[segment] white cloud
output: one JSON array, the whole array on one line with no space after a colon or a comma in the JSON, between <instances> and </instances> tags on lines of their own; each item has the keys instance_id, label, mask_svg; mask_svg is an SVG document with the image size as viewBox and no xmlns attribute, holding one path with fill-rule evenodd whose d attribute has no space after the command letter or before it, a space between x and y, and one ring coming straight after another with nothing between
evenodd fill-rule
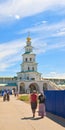
<instances>
[{"instance_id":1,"label":"white cloud","mask_svg":"<svg viewBox=\"0 0 65 130\"><path fill-rule=\"evenodd\" d=\"M0 44L0 61L1 59L1 58L5 58L7 56L12 55L16 53L17 53L20 48L21 46L22 48L21 41L19 41L19 44L16 40L15 42L9 42L11 43L7 42L9 43Z\"/></svg>"},{"instance_id":2,"label":"white cloud","mask_svg":"<svg viewBox=\"0 0 65 130\"><path fill-rule=\"evenodd\" d=\"M65 21L63 21L53 24L48 24L48 22L47 22L44 24L43 25L41 20L40 25L38 23L35 27L35 24L32 28L28 28L18 33L27 33L29 30L30 32L35 34L35 38L33 39L32 40L32 46L33 44L34 48L36 48L35 52L38 53L36 54L43 53L49 50L58 49L62 49L60 48L64 49L65 48L65 44L64 39L61 41L57 42L57 40L54 44L53 41L50 45L50 42L48 45L48 38L50 38L50 36L52 40L52 37L56 36L56 37L63 36L65 35L65 31L64 33L65 29ZM43 41L46 39L47 42ZM36 35L37 33L37 37ZM38 36L39 34L39 38Z\"/></svg>"},{"instance_id":3,"label":"white cloud","mask_svg":"<svg viewBox=\"0 0 65 130\"><path fill-rule=\"evenodd\" d=\"M20 16L16 14L15 17L16 19L20 19Z\"/></svg>"},{"instance_id":4,"label":"white cloud","mask_svg":"<svg viewBox=\"0 0 65 130\"><path fill-rule=\"evenodd\" d=\"M47 50L51 50L56 49L65 48L65 43L54 43L56 44L52 44L47 46Z\"/></svg>"},{"instance_id":5,"label":"white cloud","mask_svg":"<svg viewBox=\"0 0 65 130\"><path fill-rule=\"evenodd\" d=\"M21 62L22 59L21 54L23 53L25 44L21 39L17 41L6 42L8 43L6 43L0 44L0 71L3 71L10 67L14 66L15 64L16 66L16 62L17 64L19 60ZM43 53L45 53L49 48L49 50L52 49L56 48L56 46L60 47L60 45L55 45L57 46L51 45L53 46L48 46L48 44L46 43L41 44L43 43L40 41L40 40L41 39L33 39L32 44L33 47L34 45L34 53L38 54ZM39 40L40 42L40 43L39 45Z\"/></svg>"},{"instance_id":6,"label":"white cloud","mask_svg":"<svg viewBox=\"0 0 65 130\"><path fill-rule=\"evenodd\" d=\"M45 43L43 39L38 38L34 38L33 40L32 38L32 45L34 48L33 47L33 52L37 54L42 54L48 52L46 51L54 50L58 49L56 50L63 49L65 48L65 42L61 42L61 41L58 43L56 43L52 44L54 43L51 44Z\"/></svg>"},{"instance_id":7,"label":"white cloud","mask_svg":"<svg viewBox=\"0 0 65 130\"><path fill-rule=\"evenodd\" d=\"M6 43L0 44L0 72L4 72L5 71L11 67L14 66L19 62L21 62L22 58L21 54L23 54L24 48L24 47L26 43L24 43L21 39L17 41L13 41ZM49 45L46 43L42 43L40 40L41 39L36 38L38 39L33 39L32 44L33 45L35 50L34 51L36 52L33 52L37 54L44 53L49 50L56 49L57 48L58 49L63 47L64 49L65 45L65 44L55 44ZM55 77L53 76L57 77L58 76L59 78L59 75L55 74L55 72L53 72L51 73L43 76L46 77L44 76L49 77L47 76L51 77ZM39 42L39 40L40 41L40 45ZM16 69L13 70L16 71Z\"/></svg>"},{"instance_id":8,"label":"white cloud","mask_svg":"<svg viewBox=\"0 0 65 130\"><path fill-rule=\"evenodd\" d=\"M19 32L19 34L27 33L29 30L32 34L33 33L39 34L39 38L41 33L41 37L46 38L52 36L50 37L55 36L56 36L57 33L63 32L65 32L65 21L61 21L53 24L52 23L48 24L48 21L45 21L45 25L43 21L40 21L40 22L34 25L32 25L34 26L30 28L26 28L25 30ZM62 37L64 34L65 33L63 33Z\"/></svg>"},{"instance_id":9,"label":"white cloud","mask_svg":"<svg viewBox=\"0 0 65 130\"><path fill-rule=\"evenodd\" d=\"M28 28L23 31L22 32L22 33L26 33L30 30L31 33L39 32L40 35L41 33L40 37L37 37L36 34L34 39L32 39L32 44L35 50L34 50L36 54L45 53L47 51L55 49L63 48L63 49L65 48L65 44L64 42L60 43L61 42L53 44L48 44L48 43L44 41L45 35L44 36L45 32L48 32L47 36L51 35L50 36L52 35L50 34L55 34L53 33L58 31L56 30L65 31L65 23L63 20L62 22L55 24L53 24L49 25L47 21L45 24L42 24L42 21L40 25L32 27L33 28ZM20 55L23 53L22 50L25 44L24 42L25 40L22 41L21 39L19 40L13 41L6 43L0 44L0 71L3 71L5 69L6 71L6 68L10 68L9 67L14 65L15 64L19 62L17 61L21 61L21 59Z\"/></svg>"},{"instance_id":10,"label":"white cloud","mask_svg":"<svg viewBox=\"0 0 65 130\"><path fill-rule=\"evenodd\" d=\"M47 45L48 44L44 42L39 38L36 38L32 39L33 52L37 54L43 53L46 52Z\"/></svg>"},{"instance_id":11,"label":"white cloud","mask_svg":"<svg viewBox=\"0 0 65 130\"><path fill-rule=\"evenodd\" d=\"M40 45L38 40L37 45L34 41L34 46L35 50L34 50L36 54L41 54L51 50L55 50L58 49L56 50L63 49L65 48L65 43L58 43L52 44L44 43L43 41L43 44L41 40L40 43L41 41Z\"/></svg>"},{"instance_id":12,"label":"white cloud","mask_svg":"<svg viewBox=\"0 0 65 130\"><path fill-rule=\"evenodd\" d=\"M65 80L65 73L61 73L53 72L49 72L51 73L43 74L42 78L43 77L50 78L54 78L63 79L64 78Z\"/></svg>"},{"instance_id":13,"label":"white cloud","mask_svg":"<svg viewBox=\"0 0 65 130\"><path fill-rule=\"evenodd\" d=\"M52 35L53 36L57 37L60 36L65 36L65 31L60 31Z\"/></svg>"},{"instance_id":14,"label":"white cloud","mask_svg":"<svg viewBox=\"0 0 65 130\"><path fill-rule=\"evenodd\" d=\"M3 71L17 63L17 62L21 60L21 54L23 50L24 44L25 44L21 39L17 41L14 41L6 43L0 44L0 71Z\"/></svg>"},{"instance_id":15,"label":"white cloud","mask_svg":"<svg viewBox=\"0 0 65 130\"><path fill-rule=\"evenodd\" d=\"M60 1L62 0L48 0L50 1L46 0L40 0L42 1L38 0L18 0L20 1L16 0L9 0L5 2L4 1L1 5L0 3L0 16L2 21L2 18L6 18L10 16L10 15L14 18L15 16L18 20L20 17L24 17L34 15L34 14L42 12L49 9L53 9L53 7L57 7L57 5L59 9L60 6L63 6L64 8L65 4L65 0Z\"/></svg>"}]
</instances>

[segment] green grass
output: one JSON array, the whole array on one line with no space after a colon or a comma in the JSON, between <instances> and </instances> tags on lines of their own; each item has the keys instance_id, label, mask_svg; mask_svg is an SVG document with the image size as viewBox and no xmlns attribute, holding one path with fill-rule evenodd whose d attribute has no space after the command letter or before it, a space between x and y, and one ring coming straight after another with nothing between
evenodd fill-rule
<instances>
[{"instance_id":1,"label":"green grass","mask_svg":"<svg viewBox=\"0 0 65 130\"><path fill-rule=\"evenodd\" d=\"M27 102L29 102L29 95L21 95L19 98L19 100Z\"/></svg>"},{"instance_id":2,"label":"green grass","mask_svg":"<svg viewBox=\"0 0 65 130\"><path fill-rule=\"evenodd\" d=\"M18 99L27 103L30 103L30 95L28 94L25 95L24 93L24 95L20 95ZM39 102L38 99L37 102Z\"/></svg>"}]
</instances>

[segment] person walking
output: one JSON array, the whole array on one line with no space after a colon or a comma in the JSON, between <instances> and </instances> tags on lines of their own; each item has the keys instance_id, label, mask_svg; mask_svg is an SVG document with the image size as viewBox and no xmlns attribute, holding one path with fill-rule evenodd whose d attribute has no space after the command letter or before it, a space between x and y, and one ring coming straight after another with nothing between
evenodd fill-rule
<instances>
[{"instance_id":1,"label":"person walking","mask_svg":"<svg viewBox=\"0 0 65 130\"><path fill-rule=\"evenodd\" d=\"M38 97L39 102L39 106L38 110L39 108L38 115L41 116L42 119L46 114L45 106L45 102L46 98L43 92L42 91Z\"/></svg>"},{"instance_id":2,"label":"person walking","mask_svg":"<svg viewBox=\"0 0 65 130\"><path fill-rule=\"evenodd\" d=\"M6 101L6 94L7 96L6 90L4 90L3 95L3 101Z\"/></svg>"},{"instance_id":3,"label":"person walking","mask_svg":"<svg viewBox=\"0 0 65 130\"><path fill-rule=\"evenodd\" d=\"M33 114L33 119L35 116L35 114L37 106L37 95L36 90L33 90L33 92L30 96L30 100L32 112Z\"/></svg>"},{"instance_id":4,"label":"person walking","mask_svg":"<svg viewBox=\"0 0 65 130\"><path fill-rule=\"evenodd\" d=\"M7 91L7 101L11 100L10 99L10 93L8 89Z\"/></svg>"}]
</instances>

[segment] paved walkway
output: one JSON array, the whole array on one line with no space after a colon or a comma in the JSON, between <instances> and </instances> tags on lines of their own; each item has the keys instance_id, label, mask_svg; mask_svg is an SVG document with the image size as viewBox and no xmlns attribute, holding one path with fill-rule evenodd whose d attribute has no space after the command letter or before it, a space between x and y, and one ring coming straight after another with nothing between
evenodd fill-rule
<instances>
[{"instance_id":1,"label":"paved walkway","mask_svg":"<svg viewBox=\"0 0 65 130\"><path fill-rule=\"evenodd\" d=\"M60 118L55 117L51 114L48 113L47 116L42 119L39 118L41 117L39 117L37 112L36 111L36 116L33 120L32 115L32 114L30 106L31 105L18 100L13 96L11 96L10 99L10 101L3 102L3 100L4 99L0 98L0 130L65 130L65 120L61 120Z\"/></svg>"}]
</instances>

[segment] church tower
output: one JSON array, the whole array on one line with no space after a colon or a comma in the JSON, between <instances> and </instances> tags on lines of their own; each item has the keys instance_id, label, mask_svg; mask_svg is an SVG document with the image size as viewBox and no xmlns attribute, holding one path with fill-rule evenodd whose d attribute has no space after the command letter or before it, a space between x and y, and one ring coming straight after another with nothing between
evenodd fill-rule
<instances>
[{"instance_id":1,"label":"church tower","mask_svg":"<svg viewBox=\"0 0 65 130\"><path fill-rule=\"evenodd\" d=\"M22 56L23 61L22 59L21 70L22 71L17 73L18 75L18 80L23 81L34 81L32 80L37 81L35 80L39 81L41 78L41 74L37 72L37 66L38 64L36 62L36 54L33 53L33 48L31 44L31 39L29 35L28 36L26 40L26 46L24 47L25 49L25 51L23 55Z\"/></svg>"}]
</instances>

